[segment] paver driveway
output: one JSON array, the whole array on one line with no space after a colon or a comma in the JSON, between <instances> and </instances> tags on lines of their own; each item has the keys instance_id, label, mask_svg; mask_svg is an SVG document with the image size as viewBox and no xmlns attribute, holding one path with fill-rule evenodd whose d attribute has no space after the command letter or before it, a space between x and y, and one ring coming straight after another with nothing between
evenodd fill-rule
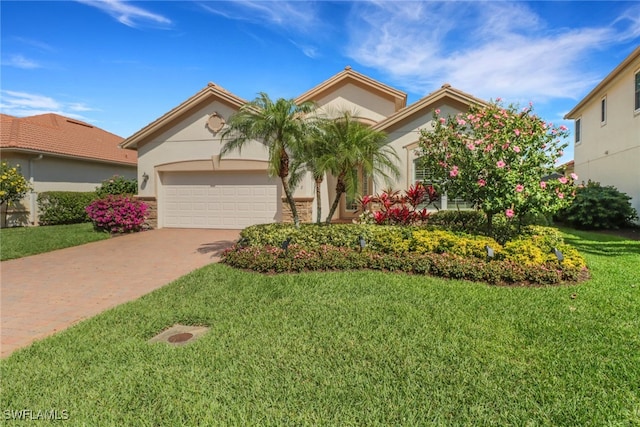
<instances>
[{"instance_id":1,"label":"paver driveway","mask_svg":"<svg viewBox=\"0 0 640 427\"><path fill-rule=\"evenodd\" d=\"M239 230L162 229L115 237L110 239L24 258L0 262L1 285L0 340L0 356L5 357L18 348L26 346L35 340L43 338L112 307L137 298L174 280L195 269L219 260L219 254L239 238Z\"/></svg>"}]
</instances>

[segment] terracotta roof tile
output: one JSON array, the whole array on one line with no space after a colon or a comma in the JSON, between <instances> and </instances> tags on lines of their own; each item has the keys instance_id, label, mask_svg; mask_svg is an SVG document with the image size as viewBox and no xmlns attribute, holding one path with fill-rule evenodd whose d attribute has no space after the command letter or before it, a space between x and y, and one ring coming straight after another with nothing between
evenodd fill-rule
<instances>
[{"instance_id":1,"label":"terracotta roof tile","mask_svg":"<svg viewBox=\"0 0 640 427\"><path fill-rule=\"evenodd\" d=\"M78 120L51 113L45 114L21 118L0 114L0 149L13 149L62 155L100 161L135 165L137 161L137 152L120 148L119 144L125 139L89 124Z\"/></svg>"}]
</instances>

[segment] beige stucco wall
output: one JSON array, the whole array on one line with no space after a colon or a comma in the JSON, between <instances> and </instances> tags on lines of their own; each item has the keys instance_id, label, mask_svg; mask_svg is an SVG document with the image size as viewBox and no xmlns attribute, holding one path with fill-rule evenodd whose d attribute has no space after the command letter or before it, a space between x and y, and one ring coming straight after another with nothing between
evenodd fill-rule
<instances>
[{"instance_id":1,"label":"beige stucco wall","mask_svg":"<svg viewBox=\"0 0 640 427\"><path fill-rule=\"evenodd\" d=\"M390 184L394 190L404 190L414 183L413 179L414 175L414 166L413 162L416 158L414 147L419 140L421 129L429 130L433 129L432 117L434 109L441 109L441 116L454 115L458 114L460 110L445 104L440 104L404 122L401 126L395 127L388 133L391 147L393 147L400 158L400 168L401 174L399 178ZM384 182L377 182L374 188L376 193L390 186Z\"/></svg>"},{"instance_id":2,"label":"beige stucco wall","mask_svg":"<svg viewBox=\"0 0 640 427\"><path fill-rule=\"evenodd\" d=\"M165 165L181 162L213 160L218 157L224 142L221 137L221 132L214 133L206 126L209 115L216 113L226 121L236 111L227 105L216 100L193 112L167 130L155 136L148 142L138 147L138 171L139 195L147 197L158 197L161 169ZM227 153L222 160L268 161L268 150L262 143L255 141L250 141L239 151ZM296 190L294 196L299 197L308 197L313 193L313 187L308 176ZM147 174L150 178L145 183L143 179L143 174ZM248 164L248 168L254 167Z\"/></svg>"},{"instance_id":3,"label":"beige stucco wall","mask_svg":"<svg viewBox=\"0 0 640 427\"><path fill-rule=\"evenodd\" d=\"M37 210L37 195L42 192L51 191L69 191L84 192L93 191L105 180L115 175L119 175L133 180L136 176L136 166L116 165L112 164L59 157L45 154L40 158L36 155L3 151L2 159L13 165L19 164L22 175L32 184L33 189L15 209L10 209L10 215L6 218L9 226L37 224L36 214Z\"/></svg>"},{"instance_id":4,"label":"beige stucco wall","mask_svg":"<svg viewBox=\"0 0 640 427\"><path fill-rule=\"evenodd\" d=\"M333 117L341 112L348 111L353 113L358 117L370 119L377 122L389 116L395 112L395 102L381 97L353 84L349 83L342 86L336 91L330 93L315 101L317 105L321 107L319 111Z\"/></svg>"},{"instance_id":5,"label":"beige stucco wall","mask_svg":"<svg viewBox=\"0 0 640 427\"><path fill-rule=\"evenodd\" d=\"M581 125L581 142L575 145L575 170L581 181L595 180L604 185L612 185L633 198L632 205L640 212L640 111L634 111L634 96L635 74L640 71L640 58L606 86L580 111ZM606 122L601 124L601 100L606 97L607 112Z\"/></svg>"}]
</instances>

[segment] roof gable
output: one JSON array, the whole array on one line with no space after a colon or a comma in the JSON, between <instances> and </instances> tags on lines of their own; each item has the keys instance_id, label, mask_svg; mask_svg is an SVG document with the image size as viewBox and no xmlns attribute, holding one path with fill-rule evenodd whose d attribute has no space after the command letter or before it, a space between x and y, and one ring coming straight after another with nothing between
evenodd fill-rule
<instances>
[{"instance_id":1,"label":"roof gable","mask_svg":"<svg viewBox=\"0 0 640 427\"><path fill-rule=\"evenodd\" d=\"M429 94L411 105L400 110L373 126L374 129L388 132L400 126L404 123L420 115L429 114L432 109L437 105L447 101L455 105L459 105L469 107L472 105L488 105L485 101L457 89L453 88L449 84L445 84L439 89Z\"/></svg>"},{"instance_id":2,"label":"roof gable","mask_svg":"<svg viewBox=\"0 0 640 427\"><path fill-rule=\"evenodd\" d=\"M390 86L384 84L352 70L351 66L347 66L344 70L304 93L296 98L296 102L300 103L308 101L314 101L324 97L333 92L350 83L354 85L362 88L394 103L396 111L406 106L407 94Z\"/></svg>"},{"instance_id":3,"label":"roof gable","mask_svg":"<svg viewBox=\"0 0 640 427\"><path fill-rule=\"evenodd\" d=\"M20 118L2 114L1 119L0 148L37 153L44 153L104 162L135 165L137 161L137 153L129 150L122 150L119 146L123 138L82 121L52 113Z\"/></svg>"},{"instance_id":4,"label":"roof gable","mask_svg":"<svg viewBox=\"0 0 640 427\"><path fill-rule=\"evenodd\" d=\"M220 86L210 82L207 86L179 105L147 125L131 136L125 139L120 145L124 148L130 148L135 149L141 144L170 127L203 105L213 100L217 100L235 109L238 109L247 102L228 91Z\"/></svg>"},{"instance_id":5,"label":"roof gable","mask_svg":"<svg viewBox=\"0 0 640 427\"><path fill-rule=\"evenodd\" d=\"M568 113L564 117L564 119L574 119L578 118L579 112L582 108L597 96L599 92L613 81L637 60L640 58L640 45L613 70L591 91Z\"/></svg>"}]
</instances>

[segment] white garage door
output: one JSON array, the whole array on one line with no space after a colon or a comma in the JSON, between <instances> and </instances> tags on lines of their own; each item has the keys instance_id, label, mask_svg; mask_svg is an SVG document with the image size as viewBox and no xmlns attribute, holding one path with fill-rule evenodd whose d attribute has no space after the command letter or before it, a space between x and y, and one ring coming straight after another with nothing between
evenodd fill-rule
<instances>
[{"instance_id":1,"label":"white garage door","mask_svg":"<svg viewBox=\"0 0 640 427\"><path fill-rule=\"evenodd\" d=\"M162 175L162 198L160 202L164 227L183 228L206 228L241 229L250 225L279 221L278 208L280 199L279 180L270 178L263 172L226 173L222 172L173 172Z\"/></svg>"}]
</instances>

